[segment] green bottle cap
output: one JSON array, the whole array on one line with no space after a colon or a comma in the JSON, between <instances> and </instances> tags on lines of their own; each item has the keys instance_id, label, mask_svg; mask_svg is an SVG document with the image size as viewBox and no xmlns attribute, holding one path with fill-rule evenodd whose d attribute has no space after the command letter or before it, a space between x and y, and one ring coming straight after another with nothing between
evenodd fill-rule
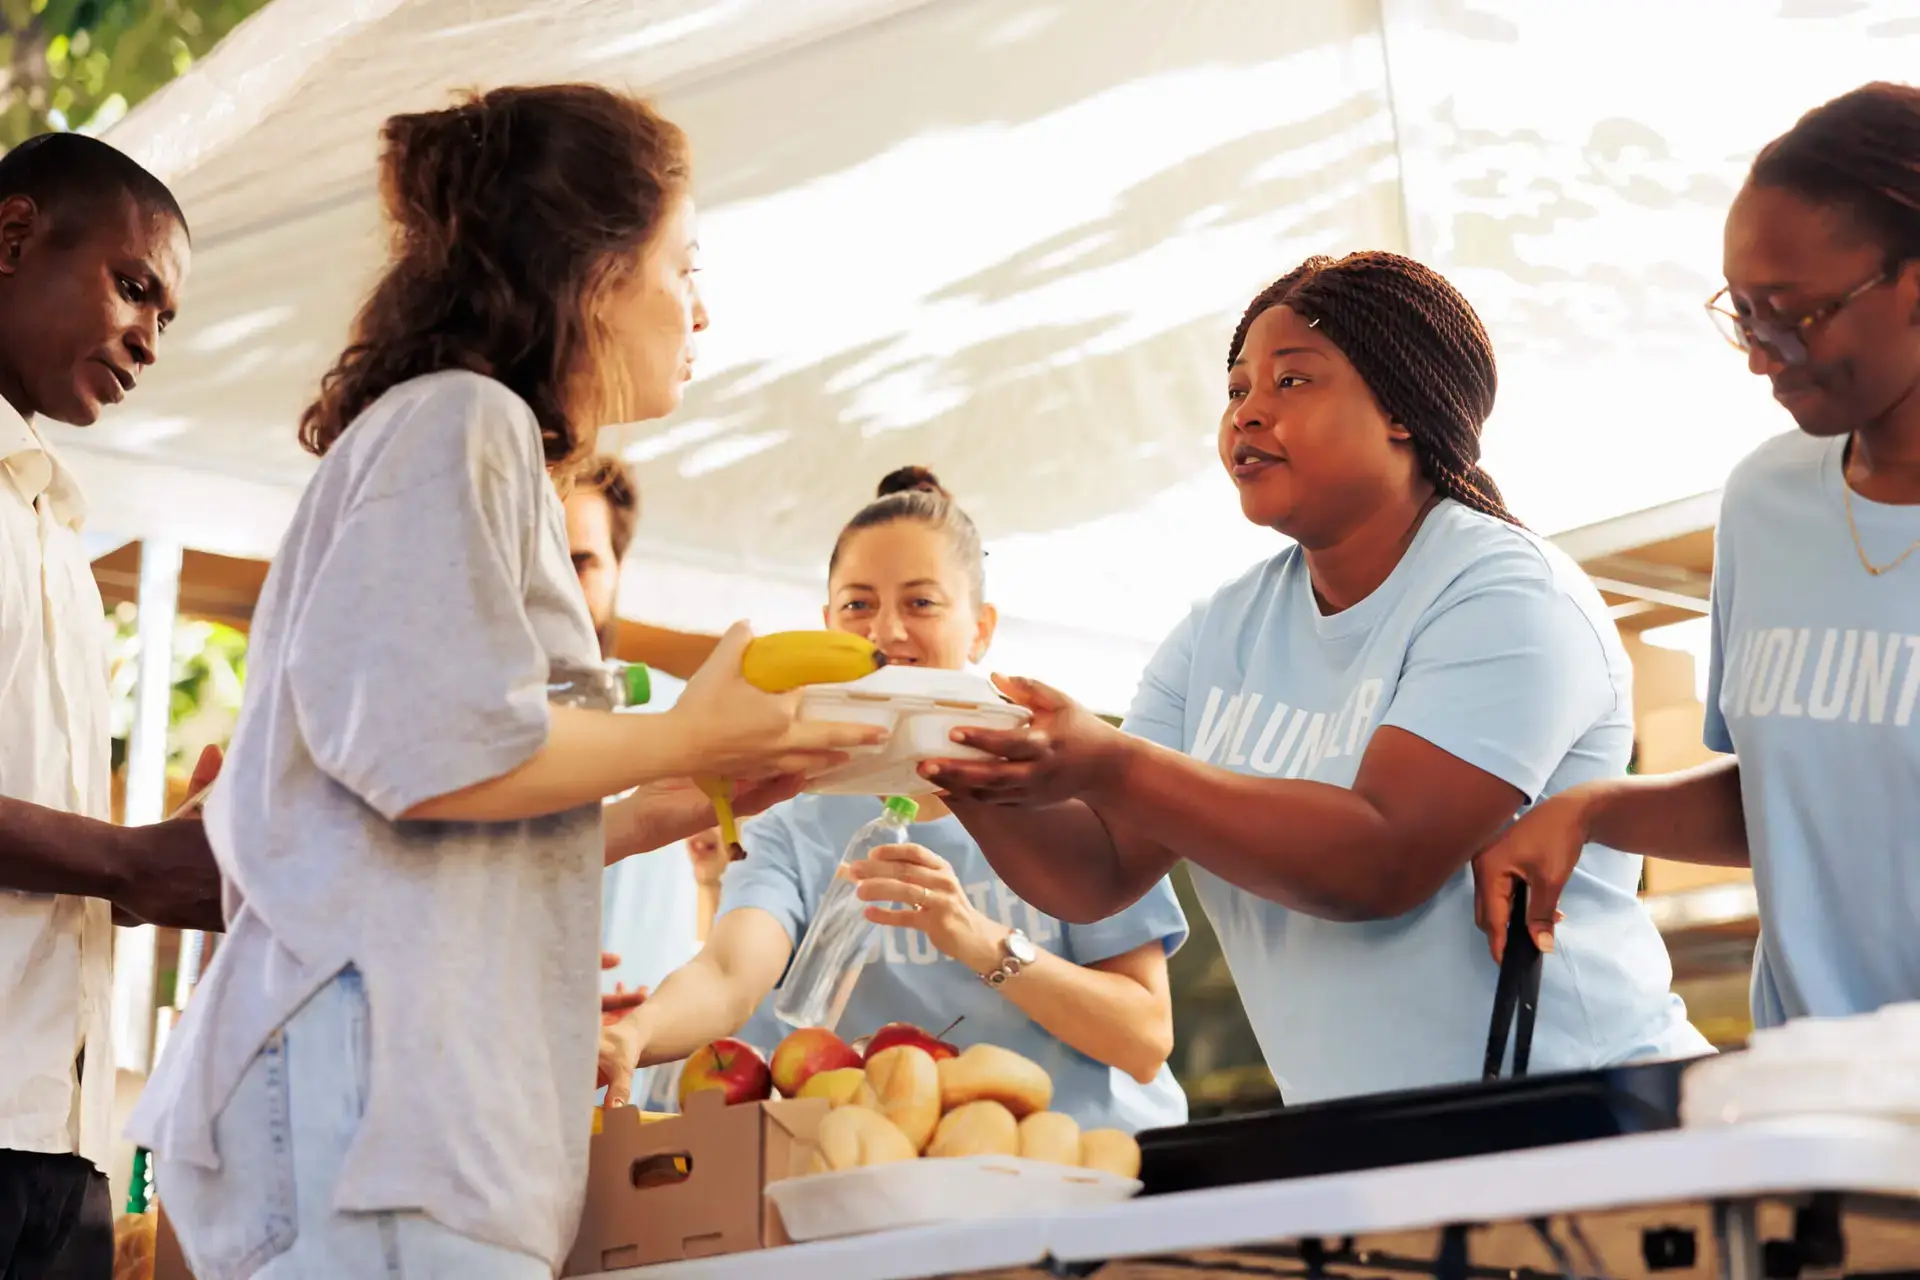
<instances>
[{"instance_id":1,"label":"green bottle cap","mask_svg":"<svg viewBox=\"0 0 1920 1280\"><path fill-rule=\"evenodd\" d=\"M624 707L637 707L646 705L651 698L650 671L646 664L639 662L623 663L623 670L619 673L624 692Z\"/></svg>"},{"instance_id":2,"label":"green bottle cap","mask_svg":"<svg viewBox=\"0 0 1920 1280\"><path fill-rule=\"evenodd\" d=\"M914 799L896 796L886 799L885 810L887 814L897 819L904 824L912 824L919 811L919 805Z\"/></svg>"},{"instance_id":3,"label":"green bottle cap","mask_svg":"<svg viewBox=\"0 0 1920 1280\"><path fill-rule=\"evenodd\" d=\"M129 1214L144 1214L149 1207L150 1157L146 1148L135 1148L132 1172L125 1212Z\"/></svg>"}]
</instances>

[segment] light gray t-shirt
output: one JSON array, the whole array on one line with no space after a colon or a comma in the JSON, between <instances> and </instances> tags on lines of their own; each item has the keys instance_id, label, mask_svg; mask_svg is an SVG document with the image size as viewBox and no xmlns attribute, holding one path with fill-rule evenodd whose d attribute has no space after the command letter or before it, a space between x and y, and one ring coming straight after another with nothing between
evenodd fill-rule
<instances>
[{"instance_id":1,"label":"light gray t-shirt","mask_svg":"<svg viewBox=\"0 0 1920 1280\"><path fill-rule=\"evenodd\" d=\"M599 805L525 823L396 823L414 805L512 771L545 743L549 663L596 661L599 652L569 556L562 508L547 477L533 413L506 387L475 374L446 371L397 386L358 418L320 464L272 566L253 623L245 704L205 820L228 887L228 934L136 1110L129 1134L169 1159L218 1168L212 1125L267 1038L348 963L363 973L371 1011L369 1096L334 1199L339 1210L419 1209L462 1235L560 1262L571 1242L583 1192L597 1041L597 953L603 837Z\"/></svg>"}]
</instances>

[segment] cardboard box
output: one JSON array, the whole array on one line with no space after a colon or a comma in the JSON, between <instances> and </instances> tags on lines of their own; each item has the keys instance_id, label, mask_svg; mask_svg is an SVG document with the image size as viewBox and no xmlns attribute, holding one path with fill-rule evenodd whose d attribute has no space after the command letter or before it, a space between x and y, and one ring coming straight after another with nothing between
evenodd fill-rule
<instances>
[{"instance_id":1,"label":"cardboard box","mask_svg":"<svg viewBox=\"0 0 1920 1280\"><path fill-rule=\"evenodd\" d=\"M802 1173L819 1123L830 1107L824 1099L783 1100L728 1106L720 1092L711 1090L690 1094L684 1114L644 1124L631 1106L602 1112L601 1129L591 1140L587 1190L580 1228L561 1275L575 1277L657 1263L740 1252L789 1243L774 1206L762 1196L765 1184Z\"/></svg>"}]
</instances>

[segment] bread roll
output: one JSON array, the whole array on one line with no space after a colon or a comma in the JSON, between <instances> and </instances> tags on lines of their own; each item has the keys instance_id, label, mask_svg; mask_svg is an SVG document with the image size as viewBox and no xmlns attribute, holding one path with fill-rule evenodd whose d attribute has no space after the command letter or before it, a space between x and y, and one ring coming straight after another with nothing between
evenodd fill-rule
<instances>
[{"instance_id":1,"label":"bread roll","mask_svg":"<svg viewBox=\"0 0 1920 1280\"><path fill-rule=\"evenodd\" d=\"M849 1106L832 1110L820 1121L808 1167L810 1173L832 1172L915 1159L917 1154L912 1143L893 1123L877 1112L861 1107Z\"/></svg>"},{"instance_id":2,"label":"bread roll","mask_svg":"<svg viewBox=\"0 0 1920 1280\"><path fill-rule=\"evenodd\" d=\"M956 1057L938 1062L941 1109L950 1111L971 1102L985 1100L999 1101L1018 1119L1047 1109L1053 1097L1053 1084L1045 1070L1036 1063L1006 1049L985 1044L972 1046Z\"/></svg>"},{"instance_id":3,"label":"bread roll","mask_svg":"<svg viewBox=\"0 0 1920 1280\"><path fill-rule=\"evenodd\" d=\"M861 1082L848 1096L832 1099L830 1106L835 1109L845 1106L857 1106L865 1108L881 1114L885 1114L877 1096L870 1083L863 1078Z\"/></svg>"},{"instance_id":4,"label":"bread roll","mask_svg":"<svg viewBox=\"0 0 1920 1280\"><path fill-rule=\"evenodd\" d=\"M931 1055L916 1046L900 1045L884 1050L865 1064L866 1081L876 1099L879 1112L894 1123L913 1144L916 1152L925 1150L940 1119L943 1108L940 1072Z\"/></svg>"},{"instance_id":5,"label":"bread roll","mask_svg":"<svg viewBox=\"0 0 1920 1280\"><path fill-rule=\"evenodd\" d=\"M1130 1179L1138 1179L1141 1167L1141 1153L1138 1143L1131 1135L1115 1129L1085 1131L1081 1136L1080 1163L1082 1167Z\"/></svg>"},{"instance_id":6,"label":"bread roll","mask_svg":"<svg viewBox=\"0 0 1920 1280\"><path fill-rule=\"evenodd\" d=\"M1078 1124L1071 1116L1045 1110L1029 1116L1019 1122L1020 1156L1027 1159L1077 1167L1081 1166L1081 1132Z\"/></svg>"},{"instance_id":7,"label":"bread roll","mask_svg":"<svg viewBox=\"0 0 1920 1280\"><path fill-rule=\"evenodd\" d=\"M926 1153L929 1157L953 1158L992 1155L1017 1156L1020 1146L1019 1127L1011 1112L999 1102L985 1100L967 1104L947 1113L941 1120Z\"/></svg>"}]
</instances>

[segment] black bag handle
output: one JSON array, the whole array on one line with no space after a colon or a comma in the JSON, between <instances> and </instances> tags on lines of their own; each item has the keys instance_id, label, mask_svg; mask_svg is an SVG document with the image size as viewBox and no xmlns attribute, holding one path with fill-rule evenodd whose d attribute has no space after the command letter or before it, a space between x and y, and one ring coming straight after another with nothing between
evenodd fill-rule
<instances>
[{"instance_id":1,"label":"black bag handle","mask_svg":"<svg viewBox=\"0 0 1920 1280\"><path fill-rule=\"evenodd\" d=\"M1497 1080L1506 1054L1510 1030L1513 1037L1513 1077L1518 1078L1527 1074L1544 960L1527 926L1528 884L1515 878L1502 963L1499 970L1482 1078Z\"/></svg>"}]
</instances>

